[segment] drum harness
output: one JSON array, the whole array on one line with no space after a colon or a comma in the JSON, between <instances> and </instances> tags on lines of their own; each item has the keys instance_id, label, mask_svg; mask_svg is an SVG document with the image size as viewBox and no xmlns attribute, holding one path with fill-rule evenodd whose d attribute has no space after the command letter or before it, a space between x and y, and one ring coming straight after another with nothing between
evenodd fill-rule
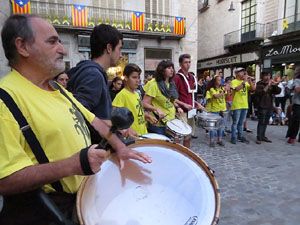
<instances>
[{"instance_id":1,"label":"drum harness","mask_svg":"<svg viewBox=\"0 0 300 225\"><path fill-rule=\"evenodd\" d=\"M26 140L37 160L40 164L49 163L49 160L46 155L39 142L23 114L17 105L12 98L4 89L0 88L0 97L5 104L8 108L18 123L23 134ZM51 216L56 224L63 225L73 225L77 224L67 219L65 216L43 190L41 188L30 192L27 192L38 196L38 198L45 207L44 207ZM50 184L57 192L63 192L63 187L60 181L56 181ZM5 195L4 197L4 205L5 203Z\"/></svg>"}]
</instances>

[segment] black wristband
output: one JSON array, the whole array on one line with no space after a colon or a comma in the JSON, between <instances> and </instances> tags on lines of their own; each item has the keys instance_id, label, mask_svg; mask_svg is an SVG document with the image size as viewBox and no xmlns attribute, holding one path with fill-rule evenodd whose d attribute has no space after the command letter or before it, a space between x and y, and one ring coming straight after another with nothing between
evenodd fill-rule
<instances>
[{"instance_id":1,"label":"black wristband","mask_svg":"<svg viewBox=\"0 0 300 225\"><path fill-rule=\"evenodd\" d=\"M82 149L80 153L80 162L82 170L84 173L84 175L90 175L94 174L94 173L91 168L88 160L88 152L90 145L89 147Z\"/></svg>"}]
</instances>

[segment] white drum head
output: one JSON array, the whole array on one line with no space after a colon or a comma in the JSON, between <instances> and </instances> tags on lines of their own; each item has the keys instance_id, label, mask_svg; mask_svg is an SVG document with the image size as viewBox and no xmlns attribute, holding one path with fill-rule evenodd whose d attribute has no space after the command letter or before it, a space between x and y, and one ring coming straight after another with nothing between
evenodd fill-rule
<instances>
[{"instance_id":1,"label":"white drum head","mask_svg":"<svg viewBox=\"0 0 300 225\"><path fill-rule=\"evenodd\" d=\"M116 156L112 156L109 160L102 165L101 171L85 180L77 194L77 209L80 222L86 225L190 225L194 224L201 225L208 225L215 224L219 215L220 203L220 197L217 191L217 183L211 175L204 162L193 153L181 146L168 142L157 140L138 140L133 149L149 154L154 161L150 164L146 164L136 161L128 161L123 171L120 171L117 164ZM180 149L184 149L184 153L180 152Z\"/></svg>"},{"instance_id":2,"label":"white drum head","mask_svg":"<svg viewBox=\"0 0 300 225\"><path fill-rule=\"evenodd\" d=\"M140 136L143 140L143 138L146 139L153 139L166 140L170 141L171 140L167 137L163 135L154 133L149 133L145 134L142 134L144 135Z\"/></svg>"},{"instance_id":3,"label":"white drum head","mask_svg":"<svg viewBox=\"0 0 300 225\"><path fill-rule=\"evenodd\" d=\"M168 121L166 124L169 129L177 134L181 134L183 136L187 136L191 134L192 133L192 129L191 126L190 126L186 123L185 123L178 119L175 119Z\"/></svg>"}]
</instances>

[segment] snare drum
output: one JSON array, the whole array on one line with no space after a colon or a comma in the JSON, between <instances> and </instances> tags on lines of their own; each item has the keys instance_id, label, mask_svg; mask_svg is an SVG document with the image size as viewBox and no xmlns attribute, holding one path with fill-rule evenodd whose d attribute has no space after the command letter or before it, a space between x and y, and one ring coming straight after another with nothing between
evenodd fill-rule
<instances>
[{"instance_id":1,"label":"snare drum","mask_svg":"<svg viewBox=\"0 0 300 225\"><path fill-rule=\"evenodd\" d=\"M177 139L181 140L183 136L184 137L191 135L192 131L192 130L191 126L186 123L185 123L178 119L174 119L169 121L166 123L166 133L173 137L175 141Z\"/></svg>"},{"instance_id":2,"label":"snare drum","mask_svg":"<svg viewBox=\"0 0 300 225\"><path fill-rule=\"evenodd\" d=\"M165 140L169 141L171 140L167 137L163 135L154 133L146 133L148 134L144 134L139 137L142 139L154 139Z\"/></svg>"},{"instance_id":3,"label":"snare drum","mask_svg":"<svg viewBox=\"0 0 300 225\"><path fill-rule=\"evenodd\" d=\"M222 124L222 117L218 115L211 113L201 113L197 115L197 126L209 130L215 130L220 128Z\"/></svg>"},{"instance_id":4,"label":"snare drum","mask_svg":"<svg viewBox=\"0 0 300 225\"><path fill-rule=\"evenodd\" d=\"M81 225L166 225L170 224L175 225L190 225L194 224L201 225L212 225L217 224L220 212L220 198L218 185L213 173L208 167L206 163L194 153L188 149L180 145L160 140L155 140L146 139L142 140L137 140L136 143L130 146L133 149L147 154L151 156L154 161L150 164L144 164L138 161L127 161L123 170L119 171L118 160L114 153L101 167L101 171L95 175L85 178L77 194L77 213Z\"/></svg>"}]
</instances>

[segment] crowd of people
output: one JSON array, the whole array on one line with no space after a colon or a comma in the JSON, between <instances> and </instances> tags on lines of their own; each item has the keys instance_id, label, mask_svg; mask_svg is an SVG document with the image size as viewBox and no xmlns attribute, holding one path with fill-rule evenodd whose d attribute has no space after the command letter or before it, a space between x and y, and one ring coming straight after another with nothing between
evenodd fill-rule
<instances>
[{"instance_id":1,"label":"crowd of people","mask_svg":"<svg viewBox=\"0 0 300 225\"><path fill-rule=\"evenodd\" d=\"M138 65L131 63L126 65L123 72L124 80L116 77L109 86L106 70L110 67L115 66L122 55L121 51L123 35L115 28L104 24L95 27L90 36L91 59L82 61L68 71L64 71L63 57L66 53L53 26L44 20L34 15L13 15L7 19L1 33L4 51L12 71L0 80L1 101L0 108L0 143L1 147L0 170L0 195L4 195L4 207L0 214L0 224L49 224L54 219L39 209L44 208L43 202L37 199L36 191L42 188L70 221L75 204L75 196L84 175L91 175L100 171L102 163L106 160L106 149L98 149L94 135L101 139L106 139L119 157L120 169L124 168L125 160L134 159L146 163L152 163L151 157L145 154L128 148L119 138L136 138L150 132L172 137L167 131L167 123L177 118L191 127L191 134L180 140L189 149L192 138L198 138L195 134L195 122L198 111L206 111L221 117L222 123L216 130L210 130L210 146L215 148L215 143L221 146L225 145L223 140L224 132L231 133L231 143L237 145L237 141L249 143L243 134L246 128L245 123L249 106L249 93L257 97L257 112L258 122L256 143L271 142L266 136L266 130L273 112L273 100L274 96L276 105L281 104L282 112L276 111L276 116L272 117L272 124L285 124L287 120L282 120L281 116L284 111L285 103L282 99L282 82L271 78L271 74L267 72L261 73L261 81L255 83L242 67L234 69L235 77L225 77L221 73L203 80L198 80L196 75L189 71L191 66L191 55L181 54L178 60L181 69L176 73L172 60L163 60L158 63L154 76L146 74L143 85L140 83L142 70ZM299 130L300 112L300 76L298 70L293 81L288 84L293 93L288 132L289 143L293 143ZM132 113L134 120L130 128L117 131L119 136L110 132L111 122L110 118L114 108L127 107ZM203 98L198 102L197 93L203 93Z\"/></svg>"}]
</instances>

